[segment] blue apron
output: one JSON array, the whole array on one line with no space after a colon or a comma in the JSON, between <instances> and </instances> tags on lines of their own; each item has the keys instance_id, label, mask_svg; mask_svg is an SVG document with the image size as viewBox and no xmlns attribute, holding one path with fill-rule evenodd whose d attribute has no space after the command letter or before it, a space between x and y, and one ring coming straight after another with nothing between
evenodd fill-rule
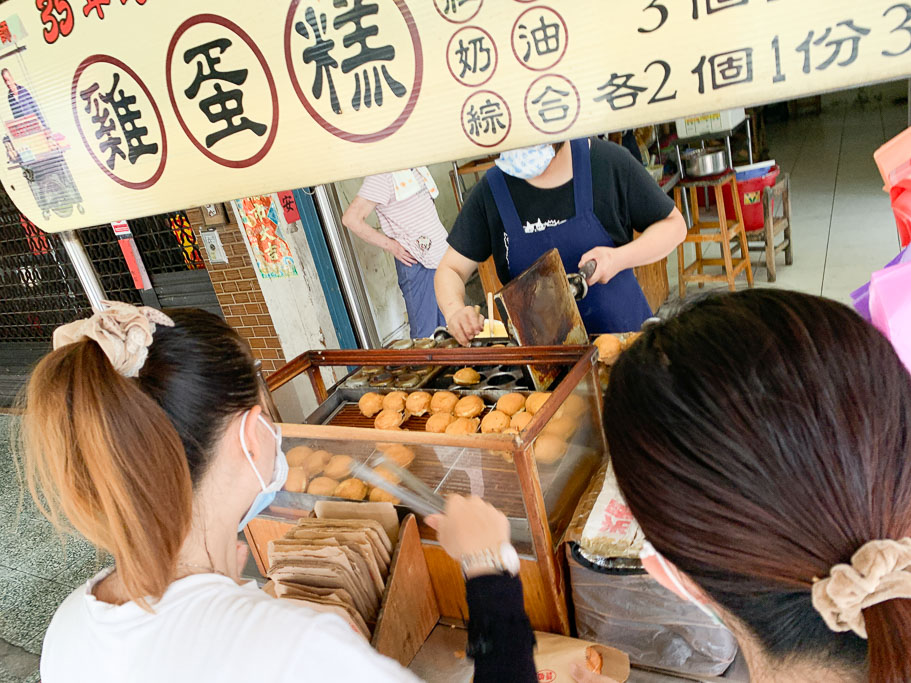
<instances>
[{"instance_id":1,"label":"blue apron","mask_svg":"<svg viewBox=\"0 0 911 683\"><path fill-rule=\"evenodd\" d=\"M538 232L526 233L508 189L503 172L496 166L488 170L486 176L507 235L507 257L510 276L515 278L529 267L542 255L553 248L558 249L567 273L578 272L581 256L592 248L598 246L615 247L614 242L595 214L593 208L592 179L589 143L587 139L571 140L575 215L564 223ZM588 333L600 333L637 331L653 313L631 268L619 273L606 284L597 284L590 287L587 296L577 304Z\"/></svg>"}]
</instances>

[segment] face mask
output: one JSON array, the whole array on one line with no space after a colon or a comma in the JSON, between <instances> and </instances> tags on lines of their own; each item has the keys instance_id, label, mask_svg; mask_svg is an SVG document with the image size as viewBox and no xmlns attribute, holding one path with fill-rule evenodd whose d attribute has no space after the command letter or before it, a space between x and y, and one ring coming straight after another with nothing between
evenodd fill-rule
<instances>
[{"instance_id":1,"label":"face mask","mask_svg":"<svg viewBox=\"0 0 911 683\"><path fill-rule=\"evenodd\" d=\"M271 504L279 490L283 487L286 482L288 474L288 464L284 453L281 448L282 437L280 429L273 430L269 424L261 414L259 418L276 440L276 453L272 477L268 486L264 481L254 462L245 440L245 427L249 411L242 416L240 428L240 440L243 451L260 484L262 490L257 495L247 512L239 524L238 531L242 531L249 522Z\"/></svg>"},{"instance_id":2,"label":"face mask","mask_svg":"<svg viewBox=\"0 0 911 683\"><path fill-rule=\"evenodd\" d=\"M527 180L541 175L547 168L555 156L552 144L543 144L536 146L508 151L501 153L495 164L505 173L511 176Z\"/></svg>"},{"instance_id":3,"label":"face mask","mask_svg":"<svg viewBox=\"0 0 911 683\"><path fill-rule=\"evenodd\" d=\"M682 599L689 601L710 618L716 625L724 626L723 622L717 614L707 605L691 594L682 583L675 572L664 557L658 553L650 543L645 541L640 556L643 566L658 583Z\"/></svg>"}]
</instances>

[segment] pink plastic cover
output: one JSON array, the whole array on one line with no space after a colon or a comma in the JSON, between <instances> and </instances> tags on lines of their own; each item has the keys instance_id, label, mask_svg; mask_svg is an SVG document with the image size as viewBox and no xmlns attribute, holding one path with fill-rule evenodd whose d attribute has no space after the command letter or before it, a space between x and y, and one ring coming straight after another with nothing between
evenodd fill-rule
<instances>
[{"instance_id":1,"label":"pink plastic cover","mask_svg":"<svg viewBox=\"0 0 911 683\"><path fill-rule=\"evenodd\" d=\"M871 278L869 294L870 312L873 324L890 340L904 364L911 372L911 262L897 264L874 273Z\"/></svg>"}]
</instances>

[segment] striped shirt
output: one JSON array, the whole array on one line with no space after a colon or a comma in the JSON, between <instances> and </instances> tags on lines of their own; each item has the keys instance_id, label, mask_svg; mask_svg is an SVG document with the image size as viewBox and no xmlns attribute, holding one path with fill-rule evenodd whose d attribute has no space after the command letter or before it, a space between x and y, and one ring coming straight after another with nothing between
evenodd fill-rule
<instances>
[{"instance_id":1,"label":"striped shirt","mask_svg":"<svg viewBox=\"0 0 911 683\"><path fill-rule=\"evenodd\" d=\"M366 177L357 195L376 204L375 210L383 232L406 248L420 264L429 269L436 269L447 249L447 233L438 216L434 203L419 174L414 173L421 185L421 191L403 200L396 200L393 176L390 172Z\"/></svg>"}]
</instances>

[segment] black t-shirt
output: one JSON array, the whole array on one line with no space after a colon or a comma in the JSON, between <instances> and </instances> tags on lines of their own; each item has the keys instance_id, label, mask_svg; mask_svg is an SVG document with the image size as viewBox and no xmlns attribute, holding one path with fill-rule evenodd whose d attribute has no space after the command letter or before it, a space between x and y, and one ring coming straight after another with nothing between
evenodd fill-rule
<instances>
[{"instance_id":1,"label":"black t-shirt","mask_svg":"<svg viewBox=\"0 0 911 683\"><path fill-rule=\"evenodd\" d=\"M632 156L628 150L611 142L593 139L590 150L594 212L617 247L632 241L634 231L642 232L652 224L668 217L675 205L643 167ZM466 258L481 263L493 254L499 278L504 284L510 280L504 236L504 228L486 176L471 191L449 235L448 244ZM534 187L524 180L505 175L506 183L522 223L549 230L560 229L563 222L575 215L573 180L557 188L543 189Z\"/></svg>"}]
</instances>

